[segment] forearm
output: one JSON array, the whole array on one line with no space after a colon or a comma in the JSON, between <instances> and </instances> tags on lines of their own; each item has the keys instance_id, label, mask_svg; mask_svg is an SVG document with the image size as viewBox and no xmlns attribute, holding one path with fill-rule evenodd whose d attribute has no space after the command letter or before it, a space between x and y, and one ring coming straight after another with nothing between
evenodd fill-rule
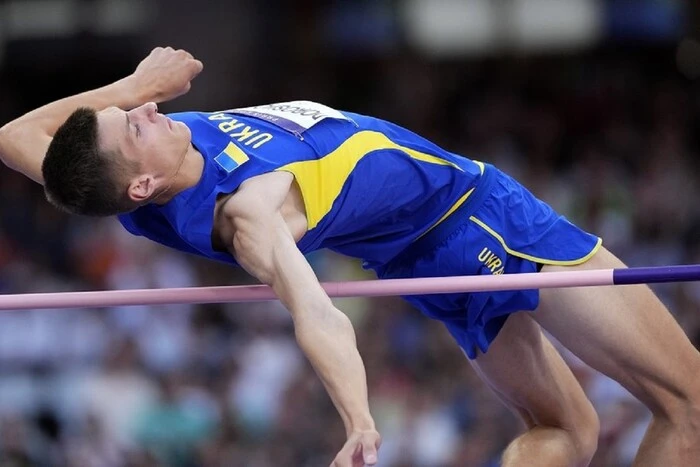
<instances>
[{"instance_id":1,"label":"forearm","mask_svg":"<svg viewBox=\"0 0 700 467\"><path fill-rule=\"evenodd\" d=\"M34 110L8 123L4 128L15 130L22 128L29 128L41 131L52 137L63 122L79 107L92 107L99 110L112 106L128 109L136 107L146 102L147 96L140 96L128 77L102 87L52 102Z\"/></svg>"},{"instance_id":2,"label":"forearm","mask_svg":"<svg viewBox=\"0 0 700 467\"><path fill-rule=\"evenodd\" d=\"M56 101L41 107L22 116L0 128L0 158L5 165L12 169L22 173L37 182L42 184L41 167L46 152L53 136L57 130L75 109L83 106L95 108L99 110L112 106L131 108L142 104L147 96L140 96L130 82L128 77L106 86Z\"/></svg>"},{"instance_id":3,"label":"forearm","mask_svg":"<svg viewBox=\"0 0 700 467\"><path fill-rule=\"evenodd\" d=\"M355 431L374 430L374 423L369 411L367 384L364 365L357 349L354 330L348 318L335 307L319 283L312 269L296 245L280 212L268 213L260 200L284 200L289 186L275 183L276 177L269 180L260 180L259 191L244 187L237 193L238 197L227 206L235 220L234 225L235 230L232 252L238 261L245 269L263 282L271 286L293 318L297 341L324 384L342 418L348 433ZM236 209L240 209L242 214L236 214Z\"/></svg>"},{"instance_id":4,"label":"forearm","mask_svg":"<svg viewBox=\"0 0 700 467\"><path fill-rule=\"evenodd\" d=\"M330 312L319 313L315 319L311 319L311 314L305 314L303 320L295 320L295 330L297 341L319 376L342 418L347 434L359 430L366 430L375 428L369 409L365 368L356 346L355 334L352 325L346 316L336 309Z\"/></svg>"},{"instance_id":5,"label":"forearm","mask_svg":"<svg viewBox=\"0 0 700 467\"><path fill-rule=\"evenodd\" d=\"M113 106L128 110L135 108L150 101L159 102L169 101L189 91L192 79L202 71L203 65L186 51L159 47L154 49L137 67L132 74L109 85L53 102L26 114L0 128L0 158L5 164L38 182L43 183L41 169L44 157L57 130L78 107L89 107L100 110Z\"/></svg>"}]
</instances>

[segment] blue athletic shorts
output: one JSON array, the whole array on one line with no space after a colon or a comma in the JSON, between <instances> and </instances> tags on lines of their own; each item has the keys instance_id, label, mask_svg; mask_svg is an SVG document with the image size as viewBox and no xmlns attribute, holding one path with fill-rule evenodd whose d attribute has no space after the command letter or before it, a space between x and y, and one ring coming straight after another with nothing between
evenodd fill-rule
<instances>
[{"instance_id":1,"label":"blue athletic shorts","mask_svg":"<svg viewBox=\"0 0 700 467\"><path fill-rule=\"evenodd\" d=\"M593 256L601 245L601 239L582 230L557 213L516 181L491 165L486 165L484 173L467 201L452 214L388 263L376 269L379 278L439 277L445 276L525 273L538 271L543 264L572 265L583 263ZM406 296L404 298L429 317L443 321L452 335L470 358L476 358L478 350L485 352L504 324L508 315L514 312L535 310L539 302L539 290L506 291Z\"/></svg>"}]
</instances>

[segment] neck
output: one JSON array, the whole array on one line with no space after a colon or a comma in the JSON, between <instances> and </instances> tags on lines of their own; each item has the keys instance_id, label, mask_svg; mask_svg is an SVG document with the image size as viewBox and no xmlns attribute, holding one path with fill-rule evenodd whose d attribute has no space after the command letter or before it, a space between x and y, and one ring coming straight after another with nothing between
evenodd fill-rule
<instances>
[{"instance_id":1,"label":"neck","mask_svg":"<svg viewBox=\"0 0 700 467\"><path fill-rule=\"evenodd\" d=\"M197 184L202 176L204 162L201 154L194 146L190 145L186 153L183 155L182 160L169 182L166 182L165 187L160 193L152 198L150 202L161 205L165 204L171 200L177 194Z\"/></svg>"}]
</instances>

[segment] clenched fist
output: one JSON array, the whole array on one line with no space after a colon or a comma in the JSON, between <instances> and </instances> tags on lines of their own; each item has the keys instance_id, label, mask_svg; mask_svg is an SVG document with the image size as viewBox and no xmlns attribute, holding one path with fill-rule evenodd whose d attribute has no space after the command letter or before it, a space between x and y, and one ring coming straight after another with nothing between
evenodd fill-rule
<instances>
[{"instance_id":1,"label":"clenched fist","mask_svg":"<svg viewBox=\"0 0 700 467\"><path fill-rule=\"evenodd\" d=\"M152 50L150 54L142 60L133 73L128 79L136 94L142 96L146 101L161 102L168 101L185 94L191 89L191 82L203 69L203 63L196 59L188 52L184 50L175 50L170 47L159 47Z\"/></svg>"}]
</instances>

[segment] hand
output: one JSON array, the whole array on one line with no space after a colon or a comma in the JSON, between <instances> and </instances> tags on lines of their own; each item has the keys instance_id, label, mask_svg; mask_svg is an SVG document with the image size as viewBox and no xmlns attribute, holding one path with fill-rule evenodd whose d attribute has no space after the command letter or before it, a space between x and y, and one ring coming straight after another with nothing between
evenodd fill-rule
<instances>
[{"instance_id":1,"label":"hand","mask_svg":"<svg viewBox=\"0 0 700 467\"><path fill-rule=\"evenodd\" d=\"M175 50L170 47L159 47L152 50L150 54L140 62L135 71L128 79L136 95L141 95L144 101L165 102L185 94L191 89L191 81L203 70L203 64L189 53L183 50Z\"/></svg>"},{"instance_id":2,"label":"hand","mask_svg":"<svg viewBox=\"0 0 700 467\"><path fill-rule=\"evenodd\" d=\"M377 460L377 452L381 443L381 438L379 434L376 430L365 430L361 431L355 431L351 433L343 447L332 462L331 467L363 467L366 465L372 466L376 464Z\"/></svg>"}]
</instances>

